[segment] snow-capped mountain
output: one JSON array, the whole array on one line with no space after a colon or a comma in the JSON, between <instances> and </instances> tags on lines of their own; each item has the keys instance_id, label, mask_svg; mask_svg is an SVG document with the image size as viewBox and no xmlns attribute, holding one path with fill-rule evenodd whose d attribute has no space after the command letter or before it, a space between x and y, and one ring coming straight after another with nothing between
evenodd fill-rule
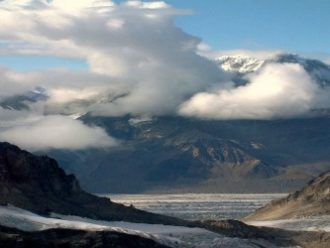
<instances>
[{"instance_id":1,"label":"snow-capped mountain","mask_svg":"<svg viewBox=\"0 0 330 248\"><path fill-rule=\"evenodd\" d=\"M290 63L299 64L304 67L305 70L323 86L330 85L330 66L323 62L319 60L300 57L299 55L293 54L279 54L269 58L263 59L255 57L251 57L243 55L226 55L215 58L215 61L220 68L225 71L233 73L245 74L255 72L259 70L267 64L272 63L279 63L281 64L286 63Z\"/></svg>"},{"instance_id":2,"label":"snow-capped mountain","mask_svg":"<svg viewBox=\"0 0 330 248\"><path fill-rule=\"evenodd\" d=\"M254 57L249 57L245 55L230 55L222 56L215 58L215 62L221 70L223 70L233 75L232 80L237 85L243 85L247 84L250 80L245 76L254 73L256 73L260 70L265 66L269 64L298 64L304 68L305 70L314 81L318 83L320 87L329 90L330 88L330 66L322 61L315 59L305 58L295 54L280 54L270 57L266 58ZM327 116L329 111L326 108ZM317 110L318 114L321 110ZM322 109L322 114L324 111Z\"/></svg>"}]
</instances>

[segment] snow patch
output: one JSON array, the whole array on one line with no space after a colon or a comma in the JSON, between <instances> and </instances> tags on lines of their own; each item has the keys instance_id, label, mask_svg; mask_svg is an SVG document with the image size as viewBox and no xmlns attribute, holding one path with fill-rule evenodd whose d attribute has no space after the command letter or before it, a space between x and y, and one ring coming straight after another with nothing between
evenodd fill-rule
<instances>
[{"instance_id":1,"label":"snow patch","mask_svg":"<svg viewBox=\"0 0 330 248\"><path fill-rule=\"evenodd\" d=\"M265 60L261 60L261 59L243 56L223 56L216 58L216 62L220 67L222 69L225 71L232 72L237 72L242 74L254 72L261 68L265 63Z\"/></svg>"}]
</instances>

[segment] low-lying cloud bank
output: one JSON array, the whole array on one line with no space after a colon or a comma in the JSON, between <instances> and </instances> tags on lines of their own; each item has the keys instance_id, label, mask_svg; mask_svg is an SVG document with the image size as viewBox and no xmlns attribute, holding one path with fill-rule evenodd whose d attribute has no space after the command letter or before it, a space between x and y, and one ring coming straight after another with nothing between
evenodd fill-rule
<instances>
[{"instance_id":1,"label":"low-lying cloud bank","mask_svg":"<svg viewBox=\"0 0 330 248\"><path fill-rule=\"evenodd\" d=\"M180 106L179 113L185 116L192 116L211 119L261 119L288 118L305 114L314 109L322 108L330 106L330 93L329 89L322 89L307 73L301 65L297 64L277 64L273 63L265 66L258 72L250 75L247 78L249 82L245 85L215 92L205 92L196 94L189 100Z\"/></svg>"},{"instance_id":2,"label":"low-lying cloud bank","mask_svg":"<svg viewBox=\"0 0 330 248\"><path fill-rule=\"evenodd\" d=\"M0 139L9 141L34 150L49 148L81 149L89 147L108 147L116 143L100 128L87 126L78 120L69 119L68 115L88 112L93 115L108 116L117 116L128 114L145 116L162 115L181 115L201 118L222 119L256 119L287 118L307 113L313 108L330 107L330 91L322 88L299 64L269 64L260 71L247 75L248 84L238 87L232 81L232 74L221 71L211 58L219 54L206 47L200 39L188 34L174 25L173 18L177 15L190 14L185 10L179 10L161 1L155 2L129 1L119 4L106 0L82 0L78 1L56 0L27 0L21 1L5 0L0 2L0 14L2 21L0 28L0 55L12 55L51 56L84 60L89 66L89 70L77 71L61 68L29 72L18 72L4 67L0 68L0 103L11 98L24 94L38 87L45 89L46 97L41 101L24 101L29 110L1 111L1 122L10 120L13 125L0 127ZM244 55L259 58L268 58L276 55L279 51L253 53L244 51ZM22 116L30 117L22 120Z\"/></svg>"},{"instance_id":3,"label":"low-lying cloud bank","mask_svg":"<svg viewBox=\"0 0 330 248\"><path fill-rule=\"evenodd\" d=\"M98 127L85 126L81 121L72 119L73 118L58 115L56 116L34 116L30 113L24 112L1 110L0 115L1 119L6 118L7 121L1 122L0 135L0 140L4 140L20 146L20 147L34 151L49 149L79 149L103 147L109 147L117 145L117 142L106 134L104 130Z\"/></svg>"}]
</instances>

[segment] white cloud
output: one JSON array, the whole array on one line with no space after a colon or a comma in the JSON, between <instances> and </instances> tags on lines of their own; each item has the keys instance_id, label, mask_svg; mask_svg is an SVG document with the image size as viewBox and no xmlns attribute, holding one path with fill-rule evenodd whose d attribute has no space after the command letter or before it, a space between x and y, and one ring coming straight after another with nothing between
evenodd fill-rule
<instances>
[{"instance_id":1,"label":"white cloud","mask_svg":"<svg viewBox=\"0 0 330 248\"><path fill-rule=\"evenodd\" d=\"M170 8L170 6L163 1L146 2L136 1L130 1L126 2L126 5L129 6L136 8L151 9L157 9Z\"/></svg>"},{"instance_id":2,"label":"white cloud","mask_svg":"<svg viewBox=\"0 0 330 248\"><path fill-rule=\"evenodd\" d=\"M225 90L220 90L216 92L210 92L198 93L180 107L179 113L186 116L193 116L202 118L217 119L258 119L287 118L305 114L314 108L329 106L330 102L329 97L329 92L320 88L300 65L296 64L268 64L259 72L249 76L249 83L242 86Z\"/></svg>"},{"instance_id":3,"label":"white cloud","mask_svg":"<svg viewBox=\"0 0 330 248\"><path fill-rule=\"evenodd\" d=\"M4 98L24 93L26 91L34 88L34 84L30 82L30 75L26 74L24 75L20 73L4 68L0 68L0 100Z\"/></svg>"},{"instance_id":4,"label":"white cloud","mask_svg":"<svg viewBox=\"0 0 330 248\"><path fill-rule=\"evenodd\" d=\"M62 102L74 102L91 89L95 99L88 99L94 104L88 107L96 115L114 115L130 113L135 114L173 114L180 103L193 94L215 84L221 83L224 77L215 64L197 54L199 39L188 34L176 27L173 23L172 17L178 14L184 14L188 12L175 9L162 1L154 2L132 1L118 5L108 1L86 0L72 3L64 0L55 0L48 3L42 2L44 7L19 7L15 6L15 10L11 10L12 6L8 0L0 6L0 15L6 20L0 27L0 39L7 42L2 49L2 53L34 54L78 58L86 60L90 67L88 78L95 77L93 82L82 79L83 83L79 86L71 87L78 82L71 82L65 87L61 81L69 81L63 76L70 73L51 73L57 80L43 81L35 79L34 83L47 89L52 96L46 104L50 105L62 98ZM106 95L126 95L112 102L99 101L100 95L106 100ZM97 80L97 74L107 78L107 82Z\"/></svg>"},{"instance_id":5,"label":"white cloud","mask_svg":"<svg viewBox=\"0 0 330 248\"><path fill-rule=\"evenodd\" d=\"M107 135L105 131L98 127L92 127L85 125L80 120L74 120L68 117L62 116L45 116L41 117L35 117L28 120L20 118L19 121L15 120L15 126L8 127L0 129L0 140L9 142L31 151L35 151L49 149L80 149L102 147L110 147L116 145L116 141ZM9 115L9 112L16 112L14 111L6 111L6 113L1 113ZM21 117L23 113L19 113Z\"/></svg>"}]
</instances>

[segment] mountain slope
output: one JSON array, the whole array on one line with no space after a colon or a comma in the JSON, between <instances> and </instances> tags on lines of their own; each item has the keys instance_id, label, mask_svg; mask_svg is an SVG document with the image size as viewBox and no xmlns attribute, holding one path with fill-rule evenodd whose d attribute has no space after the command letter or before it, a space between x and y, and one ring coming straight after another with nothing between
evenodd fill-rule
<instances>
[{"instance_id":1,"label":"mountain slope","mask_svg":"<svg viewBox=\"0 0 330 248\"><path fill-rule=\"evenodd\" d=\"M259 209L254 213L250 215L245 218L247 220L271 220L293 218L298 218L311 216L330 215L330 171L320 175L320 176L311 181L301 190L289 195L288 197L274 201L267 205Z\"/></svg>"},{"instance_id":2,"label":"mountain slope","mask_svg":"<svg viewBox=\"0 0 330 248\"><path fill-rule=\"evenodd\" d=\"M151 191L212 192L286 192L295 190L320 173L330 168L330 156L328 152L330 145L330 117L266 121L243 120L231 121L210 121L184 118L180 117L160 117L150 120L132 124L131 116L119 117L95 117L86 115L81 119L87 124L100 126L106 129L109 134L121 141L121 146L109 149L77 151L51 151L50 154L58 160L65 170L76 174L81 182L83 187L92 192L98 192L102 193L115 192L129 193Z\"/></svg>"}]
</instances>

